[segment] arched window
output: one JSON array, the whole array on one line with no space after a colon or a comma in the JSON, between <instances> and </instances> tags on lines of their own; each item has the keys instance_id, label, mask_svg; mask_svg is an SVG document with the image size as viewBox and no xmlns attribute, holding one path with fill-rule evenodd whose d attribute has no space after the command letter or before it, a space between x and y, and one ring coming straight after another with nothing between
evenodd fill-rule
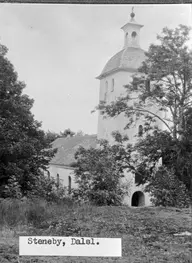
<instances>
[{"instance_id":1,"label":"arched window","mask_svg":"<svg viewBox=\"0 0 192 263\"><path fill-rule=\"evenodd\" d=\"M142 137L143 133L143 126L141 125L139 125L138 132L138 136L141 137Z\"/></svg>"},{"instance_id":2,"label":"arched window","mask_svg":"<svg viewBox=\"0 0 192 263\"><path fill-rule=\"evenodd\" d=\"M57 183L56 181L57 187L59 187L60 181L59 174L57 174Z\"/></svg>"},{"instance_id":3,"label":"arched window","mask_svg":"<svg viewBox=\"0 0 192 263\"><path fill-rule=\"evenodd\" d=\"M131 35L133 39L134 38L138 35L137 34L134 30Z\"/></svg>"},{"instance_id":4,"label":"arched window","mask_svg":"<svg viewBox=\"0 0 192 263\"><path fill-rule=\"evenodd\" d=\"M136 173L135 176L135 184L138 185L136 184L140 183L141 179L141 177L139 173Z\"/></svg>"},{"instance_id":5,"label":"arched window","mask_svg":"<svg viewBox=\"0 0 192 263\"><path fill-rule=\"evenodd\" d=\"M111 92L115 91L114 90L115 83L114 79L112 79Z\"/></svg>"},{"instance_id":6,"label":"arched window","mask_svg":"<svg viewBox=\"0 0 192 263\"><path fill-rule=\"evenodd\" d=\"M68 192L70 195L71 191L71 176L68 176Z\"/></svg>"},{"instance_id":7,"label":"arched window","mask_svg":"<svg viewBox=\"0 0 192 263\"><path fill-rule=\"evenodd\" d=\"M105 82L105 87L104 100L106 101L107 100L108 86L108 81Z\"/></svg>"},{"instance_id":8,"label":"arched window","mask_svg":"<svg viewBox=\"0 0 192 263\"><path fill-rule=\"evenodd\" d=\"M47 173L48 180L50 180L50 172L48 170Z\"/></svg>"}]
</instances>

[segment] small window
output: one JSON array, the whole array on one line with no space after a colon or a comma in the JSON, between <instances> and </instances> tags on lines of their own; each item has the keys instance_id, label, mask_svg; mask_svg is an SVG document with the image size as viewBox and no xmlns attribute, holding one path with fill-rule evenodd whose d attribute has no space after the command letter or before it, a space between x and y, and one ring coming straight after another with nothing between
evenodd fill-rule
<instances>
[{"instance_id":1,"label":"small window","mask_svg":"<svg viewBox=\"0 0 192 263\"><path fill-rule=\"evenodd\" d=\"M71 191L71 176L68 176L68 192L70 195Z\"/></svg>"},{"instance_id":2,"label":"small window","mask_svg":"<svg viewBox=\"0 0 192 263\"><path fill-rule=\"evenodd\" d=\"M108 81L106 81L105 84L105 91L108 91Z\"/></svg>"},{"instance_id":3,"label":"small window","mask_svg":"<svg viewBox=\"0 0 192 263\"><path fill-rule=\"evenodd\" d=\"M60 181L59 174L57 174L57 184L56 182L57 186L58 187L59 187Z\"/></svg>"},{"instance_id":4,"label":"small window","mask_svg":"<svg viewBox=\"0 0 192 263\"><path fill-rule=\"evenodd\" d=\"M141 125L139 125L138 132L138 136L141 137L143 136L143 126Z\"/></svg>"},{"instance_id":5,"label":"small window","mask_svg":"<svg viewBox=\"0 0 192 263\"><path fill-rule=\"evenodd\" d=\"M112 81L111 92L115 91L114 90L114 88L115 82L113 78Z\"/></svg>"},{"instance_id":6,"label":"small window","mask_svg":"<svg viewBox=\"0 0 192 263\"><path fill-rule=\"evenodd\" d=\"M150 79L147 78L145 81L145 85L146 91L150 92Z\"/></svg>"},{"instance_id":7,"label":"small window","mask_svg":"<svg viewBox=\"0 0 192 263\"><path fill-rule=\"evenodd\" d=\"M135 183L136 185L140 183L141 182L141 178L140 174L136 173L135 176Z\"/></svg>"},{"instance_id":8,"label":"small window","mask_svg":"<svg viewBox=\"0 0 192 263\"><path fill-rule=\"evenodd\" d=\"M107 100L108 86L108 81L106 81L105 85L105 89L104 100L106 101Z\"/></svg>"},{"instance_id":9,"label":"small window","mask_svg":"<svg viewBox=\"0 0 192 263\"><path fill-rule=\"evenodd\" d=\"M138 34L134 31L133 31L131 36L133 37L131 38L135 38L137 35Z\"/></svg>"}]
</instances>

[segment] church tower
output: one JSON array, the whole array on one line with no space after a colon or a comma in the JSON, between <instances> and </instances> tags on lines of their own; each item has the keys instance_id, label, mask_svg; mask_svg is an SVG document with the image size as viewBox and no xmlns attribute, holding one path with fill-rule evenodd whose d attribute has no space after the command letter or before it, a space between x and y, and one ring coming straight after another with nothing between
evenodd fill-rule
<instances>
[{"instance_id":1,"label":"church tower","mask_svg":"<svg viewBox=\"0 0 192 263\"><path fill-rule=\"evenodd\" d=\"M100 101L104 100L108 103L112 102L121 95L125 94L125 90L124 86L130 83L132 79L132 75L137 72L137 70L141 65L145 58L144 50L140 46L140 31L143 25L137 23L135 19L135 15L132 9L129 22L120 28L124 31L124 41L122 50L117 53L108 61L100 75L96 78L100 80L100 93L99 97ZM127 123L127 119L125 118L124 114L120 114L120 115L114 118L108 118L104 119L102 115L99 113L98 124L98 128L97 139L107 139L111 144L114 143L114 139L111 134L112 132L117 130L123 134L127 134L132 144L136 139L134 135L139 132L139 123L132 128L128 130L124 130ZM150 205L149 197L144 191L144 186L137 187L135 183L135 176L131 174L125 174L126 179L131 183L131 191L130 196L126 198L125 203L131 206L131 205L135 206Z\"/></svg>"}]
</instances>

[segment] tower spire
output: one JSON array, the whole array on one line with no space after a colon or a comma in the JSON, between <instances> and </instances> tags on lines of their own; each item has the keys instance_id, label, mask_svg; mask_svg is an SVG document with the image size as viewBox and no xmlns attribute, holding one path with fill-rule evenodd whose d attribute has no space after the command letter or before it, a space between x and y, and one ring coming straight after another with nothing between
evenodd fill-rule
<instances>
[{"instance_id":1,"label":"tower spire","mask_svg":"<svg viewBox=\"0 0 192 263\"><path fill-rule=\"evenodd\" d=\"M132 47L137 48L141 47L140 46L139 41L140 29L144 26L137 23L134 18L135 18L134 8L133 6L130 15L131 18L129 22L122 27L121 29L123 29L124 33L124 48Z\"/></svg>"},{"instance_id":2,"label":"tower spire","mask_svg":"<svg viewBox=\"0 0 192 263\"><path fill-rule=\"evenodd\" d=\"M130 15L131 16L131 20L134 20L135 15L134 11L134 7L132 7L132 11Z\"/></svg>"}]
</instances>

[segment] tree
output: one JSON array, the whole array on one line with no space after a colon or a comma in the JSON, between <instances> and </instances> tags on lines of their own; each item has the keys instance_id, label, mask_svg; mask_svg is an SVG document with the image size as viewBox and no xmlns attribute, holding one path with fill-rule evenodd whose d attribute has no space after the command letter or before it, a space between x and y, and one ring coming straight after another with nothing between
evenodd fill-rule
<instances>
[{"instance_id":1,"label":"tree","mask_svg":"<svg viewBox=\"0 0 192 263\"><path fill-rule=\"evenodd\" d=\"M144 135L135 146L134 150L137 152L137 158L139 155L139 160L136 166L133 170L141 175L142 182L146 182L152 174L153 169L157 163L160 157L167 160L171 157L169 165L174 167L176 173L180 180L184 181L188 178L186 183L188 190L192 187L191 152L191 146L188 147L189 138L188 134L191 129L191 122L189 117L192 107L192 51L188 48L187 44L189 37L190 28L180 24L175 30L164 28L161 35L158 35L159 45L151 44L147 53L145 53L146 58L142 65L135 74L131 83L125 86L126 92L125 96L121 96L117 101L107 105L104 101L97 108L102 111L104 116L114 117L122 113L127 117L127 122L126 129L130 128L137 120L143 120L143 129ZM187 163L188 165L184 170L180 163ZM175 166L174 161L177 161Z\"/></svg>"},{"instance_id":2,"label":"tree","mask_svg":"<svg viewBox=\"0 0 192 263\"><path fill-rule=\"evenodd\" d=\"M189 39L189 28L185 26L181 25L173 31L167 28L163 28L162 36L157 36L157 38L160 42L160 45L151 44L147 53L146 51L146 59L138 70L139 74L133 75L133 82L125 86L126 90L126 96L119 98L119 100L108 105L101 103L99 107L106 114L111 117L124 113L128 118L127 129L136 120L142 117L145 119L145 130L153 124L151 122L156 123L157 120L162 122L171 134L175 140L185 131L185 113L192 105L192 85L192 73L191 69L192 65L192 51L189 50L186 44ZM159 113L155 113L149 108L155 105L158 106ZM166 112L170 115L166 118L161 114ZM134 92L134 102L132 103L133 99L130 95Z\"/></svg>"},{"instance_id":3,"label":"tree","mask_svg":"<svg viewBox=\"0 0 192 263\"><path fill-rule=\"evenodd\" d=\"M75 198L80 197L81 200L88 201L94 204L99 205L119 205L123 202L123 198L128 192L128 184L126 188L121 180L124 176L123 169L123 159L119 157L124 149L121 144L118 144L111 146L105 141L100 141L100 148L92 148L86 149L80 146L75 155L76 162L74 171L75 175L76 182L78 186L77 190L72 191ZM128 158L128 156L125 157Z\"/></svg>"},{"instance_id":4,"label":"tree","mask_svg":"<svg viewBox=\"0 0 192 263\"><path fill-rule=\"evenodd\" d=\"M0 197L6 197L9 191L13 186L12 181L17 187L18 191L20 190L22 195L27 195L28 192L32 190L38 178L46 168L55 151L50 148L50 145L46 138L43 130L41 130L41 123L35 120L31 112L31 110L34 101L27 96L23 91L25 87L24 83L19 81L13 66L6 57L7 49L5 46L0 45Z\"/></svg>"},{"instance_id":5,"label":"tree","mask_svg":"<svg viewBox=\"0 0 192 263\"><path fill-rule=\"evenodd\" d=\"M160 158L162 158L162 164L168 169L174 171L178 179L184 183L188 190L192 189L191 188L192 168L192 142L187 139L183 140L185 139L175 141L168 131L158 131L156 130L149 134L144 138L140 139L136 144L134 148L137 153L137 160L135 163L135 172L139 179L137 180L138 184L142 184L149 181L153 178L154 174L153 172L155 171Z\"/></svg>"},{"instance_id":6,"label":"tree","mask_svg":"<svg viewBox=\"0 0 192 263\"><path fill-rule=\"evenodd\" d=\"M56 139L60 137L60 135L54 132L52 132L48 130L49 131L45 133L45 136L48 142L51 143L56 140Z\"/></svg>"},{"instance_id":7,"label":"tree","mask_svg":"<svg viewBox=\"0 0 192 263\"><path fill-rule=\"evenodd\" d=\"M71 131L71 129L67 128L69 129L64 130L64 132L60 132L60 137L64 137L64 138L69 136L72 137L75 135L75 132Z\"/></svg>"},{"instance_id":8,"label":"tree","mask_svg":"<svg viewBox=\"0 0 192 263\"><path fill-rule=\"evenodd\" d=\"M76 136L84 136L85 135L82 130L79 130L76 134Z\"/></svg>"},{"instance_id":9,"label":"tree","mask_svg":"<svg viewBox=\"0 0 192 263\"><path fill-rule=\"evenodd\" d=\"M159 205L166 206L181 207L181 208L185 207L189 207L190 201L186 187L183 182L181 182L172 170L168 169L167 169L163 166L161 166L154 175L151 180L149 184L147 185L146 190L149 191L152 197L151 201L154 205L159 206Z\"/></svg>"}]
</instances>

